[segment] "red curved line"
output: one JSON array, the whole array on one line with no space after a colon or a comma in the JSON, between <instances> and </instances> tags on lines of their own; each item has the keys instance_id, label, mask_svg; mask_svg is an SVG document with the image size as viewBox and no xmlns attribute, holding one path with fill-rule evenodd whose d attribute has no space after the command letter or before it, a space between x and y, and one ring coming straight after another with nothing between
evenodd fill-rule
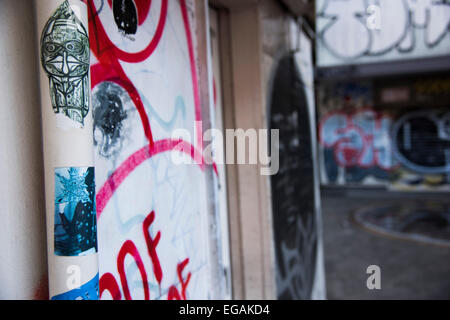
<instances>
[{"instance_id":1,"label":"red curved line","mask_svg":"<svg viewBox=\"0 0 450 320\"><path fill-rule=\"evenodd\" d=\"M126 255L130 254L134 259L141 275L144 288L144 300L149 300L150 298L149 286L148 284L147 275L144 264L138 250L135 245L131 240L127 240L122 246L119 252L117 259L117 266L121 282L125 300L132 300L125 271L125 267L124 264Z\"/></svg>"},{"instance_id":2,"label":"red curved line","mask_svg":"<svg viewBox=\"0 0 450 320\"><path fill-rule=\"evenodd\" d=\"M146 239L148 253L152 262L154 275L160 287L161 287L161 283L163 275L163 273L159 259L158 254L157 256L156 248L160 240L161 236L161 232L159 230L154 238L152 238L149 232L150 227L154 221L155 217L155 212L151 210L151 212L145 219L143 223L143 230L145 241Z\"/></svg>"},{"instance_id":3,"label":"red curved line","mask_svg":"<svg viewBox=\"0 0 450 320\"><path fill-rule=\"evenodd\" d=\"M168 8L168 0L162 0L160 18L158 23L157 28L152 40L148 46L144 50L135 53L131 53L123 51L116 47L114 49L116 56L122 61L134 63L146 60L153 52L161 39L164 29L167 16Z\"/></svg>"},{"instance_id":4,"label":"red curved line","mask_svg":"<svg viewBox=\"0 0 450 320\"><path fill-rule=\"evenodd\" d=\"M181 285L181 289L182 293L181 293L183 300L186 300L186 290L189 283L191 279L192 274L189 272L185 281L183 281L183 277L182 275L183 271L188 263L189 263L189 258L186 258L185 260L177 265L177 273L179 281Z\"/></svg>"},{"instance_id":5,"label":"red curved line","mask_svg":"<svg viewBox=\"0 0 450 320\"><path fill-rule=\"evenodd\" d=\"M96 197L97 209L97 219L101 217L102 212L114 193L131 172L135 170L138 166L151 157L164 152L174 150L176 147L178 151L182 151L189 155L193 159L201 159L201 163L197 163L202 170L204 170L204 159L200 152L196 150L194 146L187 142L182 140L165 139L157 141L151 148L149 145L145 146L137 151L129 157L112 173L104 184L97 193Z\"/></svg>"},{"instance_id":6,"label":"red curved line","mask_svg":"<svg viewBox=\"0 0 450 320\"><path fill-rule=\"evenodd\" d=\"M218 170L217 166L215 162L213 162L212 165L214 171L217 176L219 176Z\"/></svg>"},{"instance_id":7,"label":"red curved line","mask_svg":"<svg viewBox=\"0 0 450 320\"><path fill-rule=\"evenodd\" d=\"M104 273L100 279L99 284L100 291L99 292L100 299L101 298L104 291L107 290L111 293L113 300L121 300L122 297L119 286L116 280L112 274L110 273Z\"/></svg>"},{"instance_id":8,"label":"red curved line","mask_svg":"<svg viewBox=\"0 0 450 320\"><path fill-rule=\"evenodd\" d=\"M110 49L117 49L107 36L98 16L93 17L93 9L94 7L93 0L89 0L90 6L90 17L89 32L93 35L91 44L91 48L101 63L92 67L92 88L100 82L109 80L115 82L120 85L126 85L125 88L135 103L140 114L146 135L149 141L149 145L144 147L137 151L121 164L117 169L107 180L96 195L97 207L97 218L99 219L103 210L109 201L115 191L131 172L144 161L157 154L172 150L177 146L187 153L186 150L190 150L189 154L193 160L200 159L200 163L196 162L204 171L204 158L202 153L197 150L194 146L184 141L168 139L153 142L149 121L141 100L139 95L121 67L116 57L113 56ZM201 121L201 107L197 73L192 39L185 0L180 0L180 4L185 28L189 53L194 94L195 116L197 121ZM167 11L167 0L163 0L161 11L161 16L156 33L152 42L156 46L160 39L165 22ZM197 128L197 147L202 151L203 140L202 129L199 125ZM213 163L213 169L217 176L218 174L216 163ZM97 30L101 36L98 38Z\"/></svg>"},{"instance_id":9,"label":"red curved line","mask_svg":"<svg viewBox=\"0 0 450 320\"><path fill-rule=\"evenodd\" d=\"M146 2L140 1L138 1L136 5L137 5L138 11L138 25L142 25L146 19L150 10L151 4L152 1L150 0Z\"/></svg>"},{"instance_id":10,"label":"red curved line","mask_svg":"<svg viewBox=\"0 0 450 320\"><path fill-rule=\"evenodd\" d=\"M140 96L135 87L122 68L118 59L115 55L114 49L115 47L108 37L98 16L94 13L95 5L93 4L93 0L89 0L89 21L90 47L94 54L98 58L99 63L91 67L92 80L91 83L91 88L103 81L113 81L122 86L128 93L133 101L140 116L145 135L149 141L149 145L153 146L153 139L149 120ZM158 41L154 42L155 38L151 41L156 45Z\"/></svg>"},{"instance_id":11,"label":"red curved line","mask_svg":"<svg viewBox=\"0 0 450 320\"><path fill-rule=\"evenodd\" d=\"M168 300L181 300L181 298L177 288L173 285L169 288L168 295L167 301Z\"/></svg>"},{"instance_id":12,"label":"red curved line","mask_svg":"<svg viewBox=\"0 0 450 320\"><path fill-rule=\"evenodd\" d=\"M214 76L213 78L213 94L214 108L218 107L217 106L217 98L216 83Z\"/></svg>"},{"instance_id":13,"label":"red curved line","mask_svg":"<svg viewBox=\"0 0 450 320\"><path fill-rule=\"evenodd\" d=\"M98 63L99 64L92 65L90 69L91 71L91 91L97 85L102 82L112 78L119 77L113 68L105 68L102 64Z\"/></svg>"},{"instance_id":14,"label":"red curved line","mask_svg":"<svg viewBox=\"0 0 450 320\"><path fill-rule=\"evenodd\" d=\"M126 90L134 104L140 116L145 135L150 145L153 145L153 139L151 130L150 123L148 116L146 112L140 96L137 90L118 63L113 62L112 65L115 67L110 68L106 68L101 64L97 64L91 67L92 78L91 83L91 89L95 87L98 84L105 81L110 81L115 83L119 85Z\"/></svg>"},{"instance_id":15,"label":"red curved line","mask_svg":"<svg viewBox=\"0 0 450 320\"><path fill-rule=\"evenodd\" d=\"M151 5L151 0L146 1L142 0L137 0L139 1L135 2L136 7L138 16L138 25L142 25L143 23L146 19L148 15ZM112 8L112 0L109 0L107 1L110 7Z\"/></svg>"},{"instance_id":16,"label":"red curved line","mask_svg":"<svg viewBox=\"0 0 450 320\"><path fill-rule=\"evenodd\" d=\"M124 72L123 75L124 76L111 79L104 79L109 80L119 85L125 89L134 103L138 111L143 127L145 135L149 142L150 146L152 146L154 142L153 141L152 133L149 119L142 101L140 96L137 90L130 80L129 82L128 77L127 79Z\"/></svg>"},{"instance_id":17,"label":"red curved line","mask_svg":"<svg viewBox=\"0 0 450 320\"><path fill-rule=\"evenodd\" d=\"M104 40L103 48L95 48L95 45L91 48L96 56L101 55L106 51L111 50L117 58L123 61L133 63L140 62L146 60L153 52L156 48L158 44L161 39L164 29L167 16L168 8L168 0L162 0L160 16L156 30L154 35L151 41L147 47L141 51L133 53L127 52L120 49L110 40L97 14L94 18L96 30L98 33L100 39ZM96 6L91 2L94 0L88 0L92 3L93 9Z\"/></svg>"}]
</instances>

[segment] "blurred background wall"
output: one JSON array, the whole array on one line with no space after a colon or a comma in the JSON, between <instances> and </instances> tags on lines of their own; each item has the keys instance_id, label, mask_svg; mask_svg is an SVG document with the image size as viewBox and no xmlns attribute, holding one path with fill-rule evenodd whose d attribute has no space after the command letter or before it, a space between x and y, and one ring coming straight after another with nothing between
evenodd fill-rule
<instances>
[{"instance_id":1,"label":"blurred background wall","mask_svg":"<svg viewBox=\"0 0 450 320\"><path fill-rule=\"evenodd\" d=\"M0 65L2 72L0 76L0 117L1 121L0 130L1 141L0 162L0 200L1 206L0 247L0 299L28 299L48 297L46 276L47 272L45 221L43 179L42 139L37 70L38 58L35 53L36 47L35 39L34 10L31 2L26 0L10 1L11 0L0 1L0 47Z\"/></svg>"}]
</instances>

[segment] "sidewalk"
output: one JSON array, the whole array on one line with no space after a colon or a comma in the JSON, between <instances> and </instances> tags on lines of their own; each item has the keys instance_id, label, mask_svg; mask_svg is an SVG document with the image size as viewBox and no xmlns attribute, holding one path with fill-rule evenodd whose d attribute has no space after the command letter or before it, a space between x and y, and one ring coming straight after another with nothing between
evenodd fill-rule
<instances>
[{"instance_id":1,"label":"sidewalk","mask_svg":"<svg viewBox=\"0 0 450 320\"><path fill-rule=\"evenodd\" d=\"M394 195L379 191L379 196L374 196L375 192L369 192L365 198L361 190L358 195L353 197L339 195L335 192L323 192L322 199L322 206L324 225L324 237L325 265L328 299L450 299L450 249L446 247L441 247L413 241L394 239L368 232L357 225L351 220L351 216L356 209L373 205L385 205L411 202L415 197L406 197L398 198ZM374 264L381 268L381 290L369 290L366 286L366 281L369 276L366 272L367 267ZM443 201L446 199L438 196L433 201Z\"/></svg>"}]
</instances>

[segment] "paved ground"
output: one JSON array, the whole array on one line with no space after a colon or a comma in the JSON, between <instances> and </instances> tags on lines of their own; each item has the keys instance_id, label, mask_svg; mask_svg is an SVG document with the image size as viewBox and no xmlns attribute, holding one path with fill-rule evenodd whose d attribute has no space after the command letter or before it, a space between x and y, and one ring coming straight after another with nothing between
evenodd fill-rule
<instances>
[{"instance_id":1,"label":"paved ground","mask_svg":"<svg viewBox=\"0 0 450 320\"><path fill-rule=\"evenodd\" d=\"M356 209L370 205L395 203L413 201L414 197L405 198L401 200L383 196L375 196L365 197L360 194L356 197L351 197L323 192L322 201L322 208L324 224L324 241L327 299L450 299L450 248L442 247L405 240L394 239L371 233L358 226L350 219L352 214ZM368 290L366 286L367 275L366 268L374 264L381 267L381 290Z\"/></svg>"}]
</instances>

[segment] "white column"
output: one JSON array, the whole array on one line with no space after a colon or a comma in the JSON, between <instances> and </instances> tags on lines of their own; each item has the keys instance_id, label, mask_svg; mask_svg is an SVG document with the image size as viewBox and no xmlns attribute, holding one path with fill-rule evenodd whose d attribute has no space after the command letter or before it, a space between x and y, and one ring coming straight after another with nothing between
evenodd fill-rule
<instances>
[{"instance_id":1,"label":"white column","mask_svg":"<svg viewBox=\"0 0 450 320\"><path fill-rule=\"evenodd\" d=\"M45 176L45 193L50 299L98 299L98 270L95 199L92 108L90 101L89 50L87 5L79 0L40 0L35 2L39 59L39 75L42 121Z\"/></svg>"}]
</instances>

